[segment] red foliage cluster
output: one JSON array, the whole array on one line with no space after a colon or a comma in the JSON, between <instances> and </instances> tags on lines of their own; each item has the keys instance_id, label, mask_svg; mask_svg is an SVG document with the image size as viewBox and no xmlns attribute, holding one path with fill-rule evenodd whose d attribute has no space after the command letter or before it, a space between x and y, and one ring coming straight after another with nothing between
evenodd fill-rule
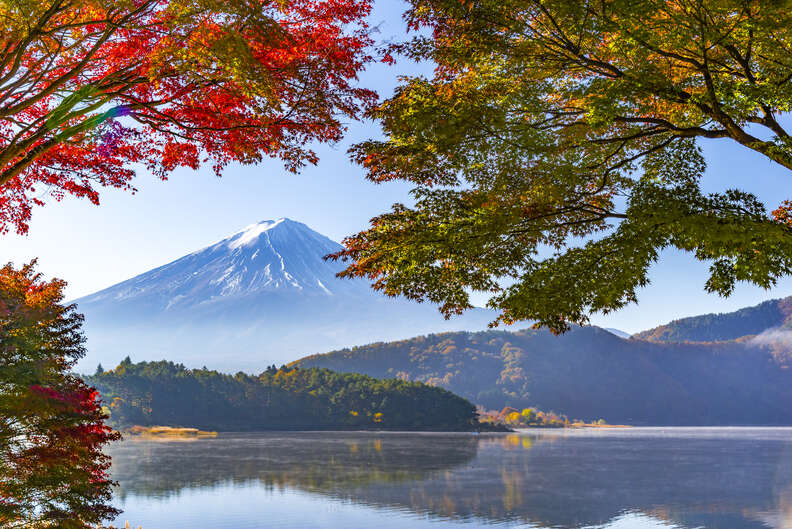
<instances>
[{"instance_id":1,"label":"red foliage cluster","mask_svg":"<svg viewBox=\"0 0 792 529\"><path fill-rule=\"evenodd\" d=\"M111 0L48 0L7 12L0 24L0 233L14 227L19 233L27 232L32 206L44 203L39 193L47 191L58 200L68 194L99 202L98 188L105 186L132 190L133 166L144 166L163 179L178 167L195 168L208 161L218 174L230 162L255 163L265 156L281 158L290 171L317 160L308 143L338 141L344 130L341 117L354 117L375 98L375 93L355 86L357 74L370 59L366 52L371 43L365 19L370 10L370 0L133 0L121 3Z\"/></svg>"},{"instance_id":2,"label":"red foliage cluster","mask_svg":"<svg viewBox=\"0 0 792 529\"><path fill-rule=\"evenodd\" d=\"M775 220L782 223L786 224L788 226L792 227L792 201L784 200L779 206L776 210L772 211L772 215Z\"/></svg>"}]
</instances>

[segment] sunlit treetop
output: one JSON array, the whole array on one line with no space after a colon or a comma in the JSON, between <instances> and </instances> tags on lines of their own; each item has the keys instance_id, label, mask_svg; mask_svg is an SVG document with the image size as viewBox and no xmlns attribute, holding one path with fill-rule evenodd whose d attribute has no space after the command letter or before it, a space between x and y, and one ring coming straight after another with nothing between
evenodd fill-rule
<instances>
[{"instance_id":1,"label":"sunlit treetop","mask_svg":"<svg viewBox=\"0 0 792 529\"><path fill-rule=\"evenodd\" d=\"M648 283L648 270L663 248L677 247L712 265L706 290L728 296L738 280L769 287L792 270L792 215L783 195L771 216L753 194L729 188L713 194L702 193L699 183L706 166L699 145L717 139L734 142L792 170L792 142L784 118L792 102L792 1L708 1L412 0L406 19L419 36L393 50L418 60L432 61L436 66L434 77L406 77L394 95L370 114L381 121L386 139L359 144L351 152L373 181L405 180L414 184L415 205L395 205L393 211L373 219L371 229L345 240L347 250L335 256L352 261L344 275L368 277L383 292L438 303L447 315L470 308L470 290L492 293L491 307L500 311L502 321L528 319L562 332L570 322L586 323L591 312L610 312L636 300L638 289ZM761 175L745 175L746 186Z\"/></svg>"},{"instance_id":2,"label":"sunlit treetop","mask_svg":"<svg viewBox=\"0 0 792 529\"><path fill-rule=\"evenodd\" d=\"M374 93L356 86L357 74L368 60L369 37L365 19L370 10L369 0L1 0L0 5L0 231L26 232L32 206L41 204L43 192L58 199L69 193L98 203L98 189L103 186L130 189L135 163L163 178L178 167L194 168L209 162L218 174L231 162L254 163L265 157L280 158L291 171L318 160L309 143L338 141L344 130L343 119L355 118L362 107L374 100Z\"/></svg>"}]
</instances>

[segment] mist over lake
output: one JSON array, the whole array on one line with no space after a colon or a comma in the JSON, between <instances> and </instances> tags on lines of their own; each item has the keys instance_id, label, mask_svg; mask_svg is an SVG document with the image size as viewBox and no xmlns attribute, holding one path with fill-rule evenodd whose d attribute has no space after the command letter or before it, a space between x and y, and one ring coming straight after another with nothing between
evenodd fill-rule
<instances>
[{"instance_id":1,"label":"mist over lake","mask_svg":"<svg viewBox=\"0 0 792 529\"><path fill-rule=\"evenodd\" d=\"M217 438L193 440L127 440L112 447L113 478L119 482L114 502L125 511L118 520L152 529L175 528L319 527L333 529L454 527L617 528L760 528L783 529L792 525L792 428L635 428L605 429L524 430L513 434L319 433L220 434Z\"/></svg>"}]
</instances>

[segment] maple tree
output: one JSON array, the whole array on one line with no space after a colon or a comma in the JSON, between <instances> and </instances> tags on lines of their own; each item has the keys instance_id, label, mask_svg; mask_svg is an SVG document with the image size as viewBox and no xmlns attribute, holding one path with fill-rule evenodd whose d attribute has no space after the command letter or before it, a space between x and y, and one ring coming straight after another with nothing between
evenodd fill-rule
<instances>
[{"instance_id":1,"label":"maple tree","mask_svg":"<svg viewBox=\"0 0 792 529\"><path fill-rule=\"evenodd\" d=\"M63 281L44 282L34 269L35 262L16 269L9 265L0 268L0 527L61 527L67 529L81 529L113 517L119 512L108 504L112 494L112 483L107 475L111 459L102 453L102 447L120 436L104 424L106 417L101 410L97 392L69 372L77 360L83 356L82 316L76 313L74 306L62 306Z\"/></svg>"},{"instance_id":2,"label":"maple tree","mask_svg":"<svg viewBox=\"0 0 792 529\"><path fill-rule=\"evenodd\" d=\"M370 40L365 19L370 10L369 0L5 0L0 3L0 232L27 232L33 206L43 204L43 192L59 199L68 194L99 202L98 190L104 186L133 190L134 165L145 167L163 179L177 167L197 168L202 162L210 163L218 174L230 162L255 163L267 156L280 158L291 171L318 160L309 143L338 141L344 130L343 117L354 118L376 95L355 85L357 74L369 59L367 52Z\"/></svg>"},{"instance_id":3,"label":"maple tree","mask_svg":"<svg viewBox=\"0 0 792 529\"><path fill-rule=\"evenodd\" d=\"M345 239L345 250L332 257L350 262L342 275L367 277L384 293L435 302L447 316L471 308L470 291L490 293L489 306L501 312L498 321L532 320L561 333L572 323L587 324L591 313L613 311L637 300L637 290L648 283L648 271L664 248L678 248L712 265L705 290L727 296L741 280L767 288L792 271L792 208L783 200L771 214L756 196L739 188L706 193L699 184L706 165L700 143L718 139L749 150L792 170L792 141L783 115L792 109L792 1L714 0L584 1L544 0L411 0L406 19L417 36L392 51L437 65L433 77L405 77L393 96L369 112L381 122L386 138L357 144L350 153L374 182L401 180L413 184L414 205L395 204L392 210L373 219L370 229Z\"/></svg>"}]
</instances>

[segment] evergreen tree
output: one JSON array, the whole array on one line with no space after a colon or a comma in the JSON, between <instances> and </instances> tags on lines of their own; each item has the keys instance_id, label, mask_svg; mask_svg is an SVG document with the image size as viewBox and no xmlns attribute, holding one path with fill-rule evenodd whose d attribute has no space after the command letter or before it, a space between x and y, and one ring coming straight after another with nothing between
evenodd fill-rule
<instances>
[{"instance_id":1,"label":"evergreen tree","mask_svg":"<svg viewBox=\"0 0 792 529\"><path fill-rule=\"evenodd\" d=\"M466 400L443 389L421 383L392 379L380 380L363 375L335 373L326 369L305 369L294 367L275 369L273 365L257 377L240 372L231 376L204 369L189 370L179 363L161 362L122 363L115 369L89 379L100 391L104 401L109 403L114 424L120 427L136 425L192 426L205 429L233 431L279 429L369 429L468 430L476 425L475 408Z\"/></svg>"}]
</instances>

